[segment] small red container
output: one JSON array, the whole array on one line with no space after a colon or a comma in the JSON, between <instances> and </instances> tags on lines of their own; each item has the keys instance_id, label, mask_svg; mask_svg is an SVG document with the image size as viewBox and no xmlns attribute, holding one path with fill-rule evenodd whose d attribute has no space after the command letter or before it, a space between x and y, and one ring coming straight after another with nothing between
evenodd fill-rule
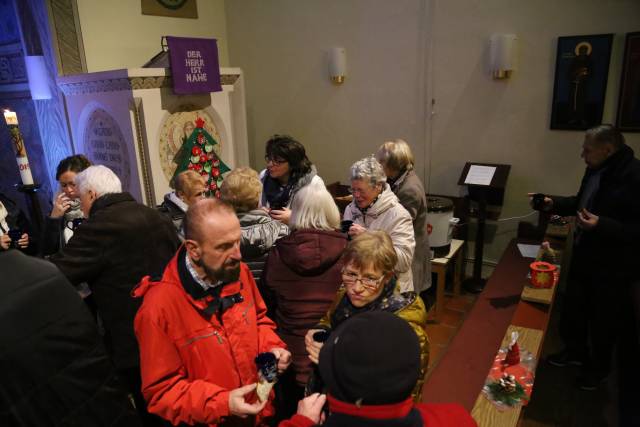
<instances>
[{"instance_id":1,"label":"small red container","mask_svg":"<svg viewBox=\"0 0 640 427\"><path fill-rule=\"evenodd\" d=\"M531 283L534 287L541 288L549 288L553 286L555 279L555 272L557 268L556 266L547 262L537 261L530 264Z\"/></svg>"}]
</instances>

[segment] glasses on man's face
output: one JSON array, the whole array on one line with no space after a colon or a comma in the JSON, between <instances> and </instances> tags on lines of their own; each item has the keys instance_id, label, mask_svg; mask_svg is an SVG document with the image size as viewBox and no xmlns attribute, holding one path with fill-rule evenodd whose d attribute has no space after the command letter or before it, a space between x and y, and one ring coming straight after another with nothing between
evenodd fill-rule
<instances>
[{"instance_id":1,"label":"glasses on man's face","mask_svg":"<svg viewBox=\"0 0 640 427\"><path fill-rule=\"evenodd\" d=\"M365 277L361 277L357 274L353 272L347 271L342 271L342 278L345 285L355 285L359 280L363 287L363 288L371 292L376 291L379 287L384 275L377 278Z\"/></svg>"},{"instance_id":2,"label":"glasses on man's face","mask_svg":"<svg viewBox=\"0 0 640 427\"><path fill-rule=\"evenodd\" d=\"M270 163L276 166L286 163L286 160L279 158L274 158L269 156L265 156L265 162L266 164Z\"/></svg>"}]
</instances>

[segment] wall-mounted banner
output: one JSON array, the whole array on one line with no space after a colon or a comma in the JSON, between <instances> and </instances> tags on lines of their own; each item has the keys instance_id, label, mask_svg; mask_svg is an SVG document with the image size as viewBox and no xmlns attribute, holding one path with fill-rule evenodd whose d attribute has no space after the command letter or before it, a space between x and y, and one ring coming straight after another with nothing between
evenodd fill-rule
<instances>
[{"instance_id":1,"label":"wall-mounted banner","mask_svg":"<svg viewBox=\"0 0 640 427\"><path fill-rule=\"evenodd\" d=\"M178 94L185 94L206 93L222 91L218 55L217 43L216 39L189 38L166 36L169 51L174 92Z\"/></svg>"}]
</instances>

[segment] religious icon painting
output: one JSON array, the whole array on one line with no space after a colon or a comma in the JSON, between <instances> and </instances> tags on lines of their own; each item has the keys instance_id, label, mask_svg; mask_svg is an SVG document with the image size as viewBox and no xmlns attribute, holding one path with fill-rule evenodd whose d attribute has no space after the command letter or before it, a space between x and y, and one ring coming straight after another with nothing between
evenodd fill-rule
<instances>
[{"instance_id":1,"label":"religious icon painting","mask_svg":"<svg viewBox=\"0 0 640 427\"><path fill-rule=\"evenodd\" d=\"M602 119L608 75L613 34L559 37L557 46L555 76L550 129L576 130L585 130L602 123Z\"/></svg>"},{"instance_id":2,"label":"religious icon painting","mask_svg":"<svg viewBox=\"0 0 640 427\"><path fill-rule=\"evenodd\" d=\"M620 85L620 93L618 103L616 126L623 132L640 132L640 31L626 34L624 55Z\"/></svg>"}]
</instances>

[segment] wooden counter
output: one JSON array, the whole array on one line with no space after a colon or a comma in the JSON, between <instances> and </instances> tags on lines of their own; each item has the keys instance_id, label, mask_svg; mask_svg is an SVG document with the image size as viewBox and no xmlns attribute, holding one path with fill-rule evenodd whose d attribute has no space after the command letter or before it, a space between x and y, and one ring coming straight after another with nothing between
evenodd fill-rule
<instances>
[{"instance_id":1,"label":"wooden counter","mask_svg":"<svg viewBox=\"0 0 640 427\"><path fill-rule=\"evenodd\" d=\"M427 379L423 392L423 402L458 402L475 415L477 420L493 419L491 415L483 413L490 408L485 405L474 410L476 404L482 397L481 391L496 354L510 325L532 329L541 331L541 338L535 355L539 358L553 305L538 304L521 300L521 294L525 285L529 264L534 260L520 256L515 238L508 245L486 286L468 315L463 325L449 346L446 353ZM565 243L560 239L554 239L551 246L563 248ZM516 425L509 422L501 425ZM563 268L562 275L569 269ZM505 417L510 420L515 417Z\"/></svg>"}]
</instances>

